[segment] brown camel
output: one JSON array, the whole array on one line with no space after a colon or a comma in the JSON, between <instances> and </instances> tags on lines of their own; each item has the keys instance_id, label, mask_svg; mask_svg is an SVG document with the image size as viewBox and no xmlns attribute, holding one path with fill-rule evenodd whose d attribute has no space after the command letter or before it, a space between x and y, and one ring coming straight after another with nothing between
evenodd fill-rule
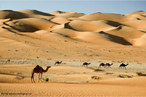
<instances>
[{"instance_id":1,"label":"brown camel","mask_svg":"<svg viewBox=\"0 0 146 97\"><path fill-rule=\"evenodd\" d=\"M84 61L83 66L87 66L86 67L92 63L85 62Z\"/></svg>"},{"instance_id":2,"label":"brown camel","mask_svg":"<svg viewBox=\"0 0 146 97\"><path fill-rule=\"evenodd\" d=\"M63 63L61 62L63 61L56 61L54 65L59 64Z\"/></svg>"},{"instance_id":3,"label":"brown camel","mask_svg":"<svg viewBox=\"0 0 146 97\"><path fill-rule=\"evenodd\" d=\"M100 63L99 65L99 69L101 67L105 67L107 65L103 63Z\"/></svg>"},{"instance_id":4,"label":"brown camel","mask_svg":"<svg viewBox=\"0 0 146 97\"><path fill-rule=\"evenodd\" d=\"M46 70L44 70L41 66L37 65L33 70L32 72L31 81L34 82L35 82L34 79L34 73L39 73L39 77L38 75L39 80L42 79L42 75L43 73L48 71L49 68L51 68L51 66L47 66Z\"/></svg>"},{"instance_id":5,"label":"brown camel","mask_svg":"<svg viewBox=\"0 0 146 97\"><path fill-rule=\"evenodd\" d=\"M128 65L129 64L126 64L122 63L119 67L120 68L125 68L125 70Z\"/></svg>"},{"instance_id":6,"label":"brown camel","mask_svg":"<svg viewBox=\"0 0 146 97\"><path fill-rule=\"evenodd\" d=\"M12 60L8 59L6 60L6 64L9 63L10 63L10 61Z\"/></svg>"},{"instance_id":7,"label":"brown camel","mask_svg":"<svg viewBox=\"0 0 146 97\"><path fill-rule=\"evenodd\" d=\"M111 63L106 63L106 65L105 63L106 67L112 68L110 67L114 64L113 63L109 64Z\"/></svg>"}]
</instances>

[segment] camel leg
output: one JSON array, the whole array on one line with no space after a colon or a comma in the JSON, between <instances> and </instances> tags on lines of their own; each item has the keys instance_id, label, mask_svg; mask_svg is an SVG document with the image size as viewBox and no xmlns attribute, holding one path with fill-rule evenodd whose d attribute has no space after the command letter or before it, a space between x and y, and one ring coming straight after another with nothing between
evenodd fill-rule
<instances>
[{"instance_id":1,"label":"camel leg","mask_svg":"<svg viewBox=\"0 0 146 97\"><path fill-rule=\"evenodd\" d=\"M32 84L34 82L35 84L34 77L34 73L32 73L31 80Z\"/></svg>"},{"instance_id":2,"label":"camel leg","mask_svg":"<svg viewBox=\"0 0 146 97\"><path fill-rule=\"evenodd\" d=\"M38 75L38 79L40 79L40 72Z\"/></svg>"},{"instance_id":3,"label":"camel leg","mask_svg":"<svg viewBox=\"0 0 146 97\"><path fill-rule=\"evenodd\" d=\"M42 80L42 73L40 75Z\"/></svg>"},{"instance_id":4,"label":"camel leg","mask_svg":"<svg viewBox=\"0 0 146 97\"><path fill-rule=\"evenodd\" d=\"M42 73L40 74L41 76L41 83L42 81Z\"/></svg>"},{"instance_id":5,"label":"camel leg","mask_svg":"<svg viewBox=\"0 0 146 97\"><path fill-rule=\"evenodd\" d=\"M31 78L31 82L34 83L35 83L34 78Z\"/></svg>"},{"instance_id":6,"label":"camel leg","mask_svg":"<svg viewBox=\"0 0 146 97\"><path fill-rule=\"evenodd\" d=\"M37 81L41 81L42 79L42 73L39 73L38 79L40 79Z\"/></svg>"},{"instance_id":7,"label":"camel leg","mask_svg":"<svg viewBox=\"0 0 146 97\"><path fill-rule=\"evenodd\" d=\"M42 79L42 72L40 75L40 79Z\"/></svg>"},{"instance_id":8,"label":"camel leg","mask_svg":"<svg viewBox=\"0 0 146 97\"><path fill-rule=\"evenodd\" d=\"M38 75L38 83L40 80L40 72Z\"/></svg>"}]
</instances>

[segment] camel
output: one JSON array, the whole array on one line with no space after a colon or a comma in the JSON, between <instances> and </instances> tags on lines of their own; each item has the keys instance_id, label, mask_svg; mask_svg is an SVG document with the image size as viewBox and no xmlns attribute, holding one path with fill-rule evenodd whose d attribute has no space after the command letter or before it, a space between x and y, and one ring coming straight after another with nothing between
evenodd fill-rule
<instances>
[{"instance_id":1,"label":"camel","mask_svg":"<svg viewBox=\"0 0 146 97\"><path fill-rule=\"evenodd\" d=\"M106 63L105 65L106 67L110 67L111 69L111 67L113 64L114 63L109 64L111 63Z\"/></svg>"},{"instance_id":2,"label":"camel","mask_svg":"<svg viewBox=\"0 0 146 97\"><path fill-rule=\"evenodd\" d=\"M54 65L59 64L63 63L61 62L63 61L56 61Z\"/></svg>"},{"instance_id":3,"label":"camel","mask_svg":"<svg viewBox=\"0 0 146 97\"><path fill-rule=\"evenodd\" d=\"M123 68L122 67L126 69L126 68L128 64L126 64L122 63L119 67L119 68Z\"/></svg>"},{"instance_id":4,"label":"camel","mask_svg":"<svg viewBox=\"0 0 146 97\"><path fill-rule=\"evenodd\" d=\"M6 60L6 64L9 63L10 63L10 61L12 60L8 59Z\"/></svg>"},{"instance_id":5,"label":"camel","mask_svg":"<svg viewBox=\"0 0 146 97\"><path fill-rule=\"evenodd\" d=\"M107 65L103 63L101 63L100 62L99 67L105 67Z\"/></svg>"},{"instance_id":6,"label":"camel","mask_svg":"<svg viewBox=\"0 0 146 97\"><path fill-rule=\"evenodd\" d=\"M35 82L34 79L34 73L38 73L39 74L38 78L40 79L38 80L42 79L42 75L43 73L48 71L49 68L51 68L51 66L46 66L48 67L44 70L41 66L37 65L33 70L32 72L31 81L34 82Z\"/></svg>"},{"instance_id":7,"label":"camel","mask_svg":"<svg viewBox=\"0 0 146 97\"><path fill-rule=\"evenodd\" d=\"M92 63L85 62L84 61L83 66L87 66L86 67Z\"/></svg>"}]
</instances>

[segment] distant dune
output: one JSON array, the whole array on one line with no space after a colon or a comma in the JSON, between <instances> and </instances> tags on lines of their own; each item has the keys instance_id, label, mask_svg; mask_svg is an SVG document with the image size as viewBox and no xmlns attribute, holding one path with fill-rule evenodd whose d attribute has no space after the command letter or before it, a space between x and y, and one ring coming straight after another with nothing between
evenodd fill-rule
<instances>
[{"instance_id":1,"label":"distant dune","mask_svg":"<svg viewBox=\"0 0 146 97\"><path fill-rule=\"evenodd\" d=\"M97 12L99 13L88 14L73 12L56 11L48 13L43 12L35 10L21 10L17 11L9 10L0 10L0 45L4 45L0 49L1 52L0 57L3 58L20 58L23 54L23 58L34 58L38 57L43 58L66 58L70 57L71 58L77 58L77 60L80 55L84 55L89 54L86 56L80 58L83 59L91 59L89 55L94 56L93 58L107 59L111 60L117 56L118 49L120 48L121 52L125 52L125 54L120 53L119 60L123 60L127 59L126 56L132 56L134 59L131 60L143 60L144 56L142 50L138 50L137 48L144 49L146 46L146 12L140 11L122 15L121 14L105 13ZM142 58L135 59L133 54L129 55L128 53L133 50L130 49L137 50L142 57ZM111 58L107 57L106 50L114 50ZM25 51L30 53L28 54L24 53ZM126 47L129 50L125 51ZM15 52L16 49L18 52ZM17 57L16 54L17 53Z\"/></svg>"}]
</instances>

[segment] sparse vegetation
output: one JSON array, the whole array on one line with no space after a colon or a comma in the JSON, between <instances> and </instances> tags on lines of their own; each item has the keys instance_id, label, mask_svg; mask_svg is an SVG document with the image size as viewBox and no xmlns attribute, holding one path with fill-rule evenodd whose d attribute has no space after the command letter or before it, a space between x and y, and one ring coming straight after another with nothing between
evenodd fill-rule
<instances>
[{"instance_id":1,"label":"sparse vegetation","mask_svg":"<svg viewBox=\"0 0 146 97\"><path fill-rule=\"evenodd\" d=\"M51 60L51 58L46 59L49 60Z\"/></svg>"},{"instance_id":2,"label":"sparse vegetation","mask_svg":"<svg viewBox=\"0 0 146 97\"><path fill-rule=\"evenodd\" d=\"M92 76L91 79L98 80L100 80L102 78L97 76Z\"/></svg>"},{"instance_id":3,"label":"sparse vegetation","mask_svg":"<svg viewBox=\"0 0 146 97\"><path fill-rule=\"evenodd\" d=\"M66 40L64 40L64 42L69 42Z\"/></svg>"},{"instance_id":4,"label":"sparse vegetation","mask_svg":"<svg viewBox=\"0 0 146 97\"><path fill-rule=\"evenodd\" d=\"M118 77L123 78L132 78L134 76L128 75L118 75Z\"/></svg>"},{"instance_id":5,"label":"sparse vegetation","mask_svg":"<svg viewBox=\"0 0 146 97\"><path fill-rule=\"evenodd\" d=\"M113 73L107 73L109 72L105 73L106 75L115 74Z\"/></svg>"},{"instance_id":6,"label":"sparse vegetation","mask_svg":"<svg viewBox=\"0 0 146 97\"><path fill-rule=\"evenodd\" d=\"M69 38L69 35L65 35L63 36Z\"/></svg>"},{"instance_id":7,"label":"sparse vegetation","mask_svg":"<svg viewBox=\"0 0 146 97\"><path fill-rule=\"evenodd\" d=\"M140 76L146 76L146 74L140 72L136 72L137 75Z\"/></svg>"},{"instance_id":8,"label":"sparse vegetation","mask_svg":"<svg viewBox=\"0 0 146 97\"><path fill-rule=\"evenodd\" d=\"M100 69L96 69L93 71L98 72L103 72L105 70Z\"/></svg>"},{"instance_id":9,"label":"sparse vegetation","mask_svg":"<svg viewBox=\"0 0 146 97\"><path fill-rule=\"evenodd\" d=\"M16 79L20 79L18 80L24 79L24 76L16 76Z\"/></svg>"},{"instance_id":10,"label":"sparse vegetation","mask_svg":"<svg viewBox=\"0 0 146 97\"><path fill-rule=\"evenodd\" d=\"M48 82L50 80L48 78L44 78L44 81Z\"/></svg>"}]
</instances>

